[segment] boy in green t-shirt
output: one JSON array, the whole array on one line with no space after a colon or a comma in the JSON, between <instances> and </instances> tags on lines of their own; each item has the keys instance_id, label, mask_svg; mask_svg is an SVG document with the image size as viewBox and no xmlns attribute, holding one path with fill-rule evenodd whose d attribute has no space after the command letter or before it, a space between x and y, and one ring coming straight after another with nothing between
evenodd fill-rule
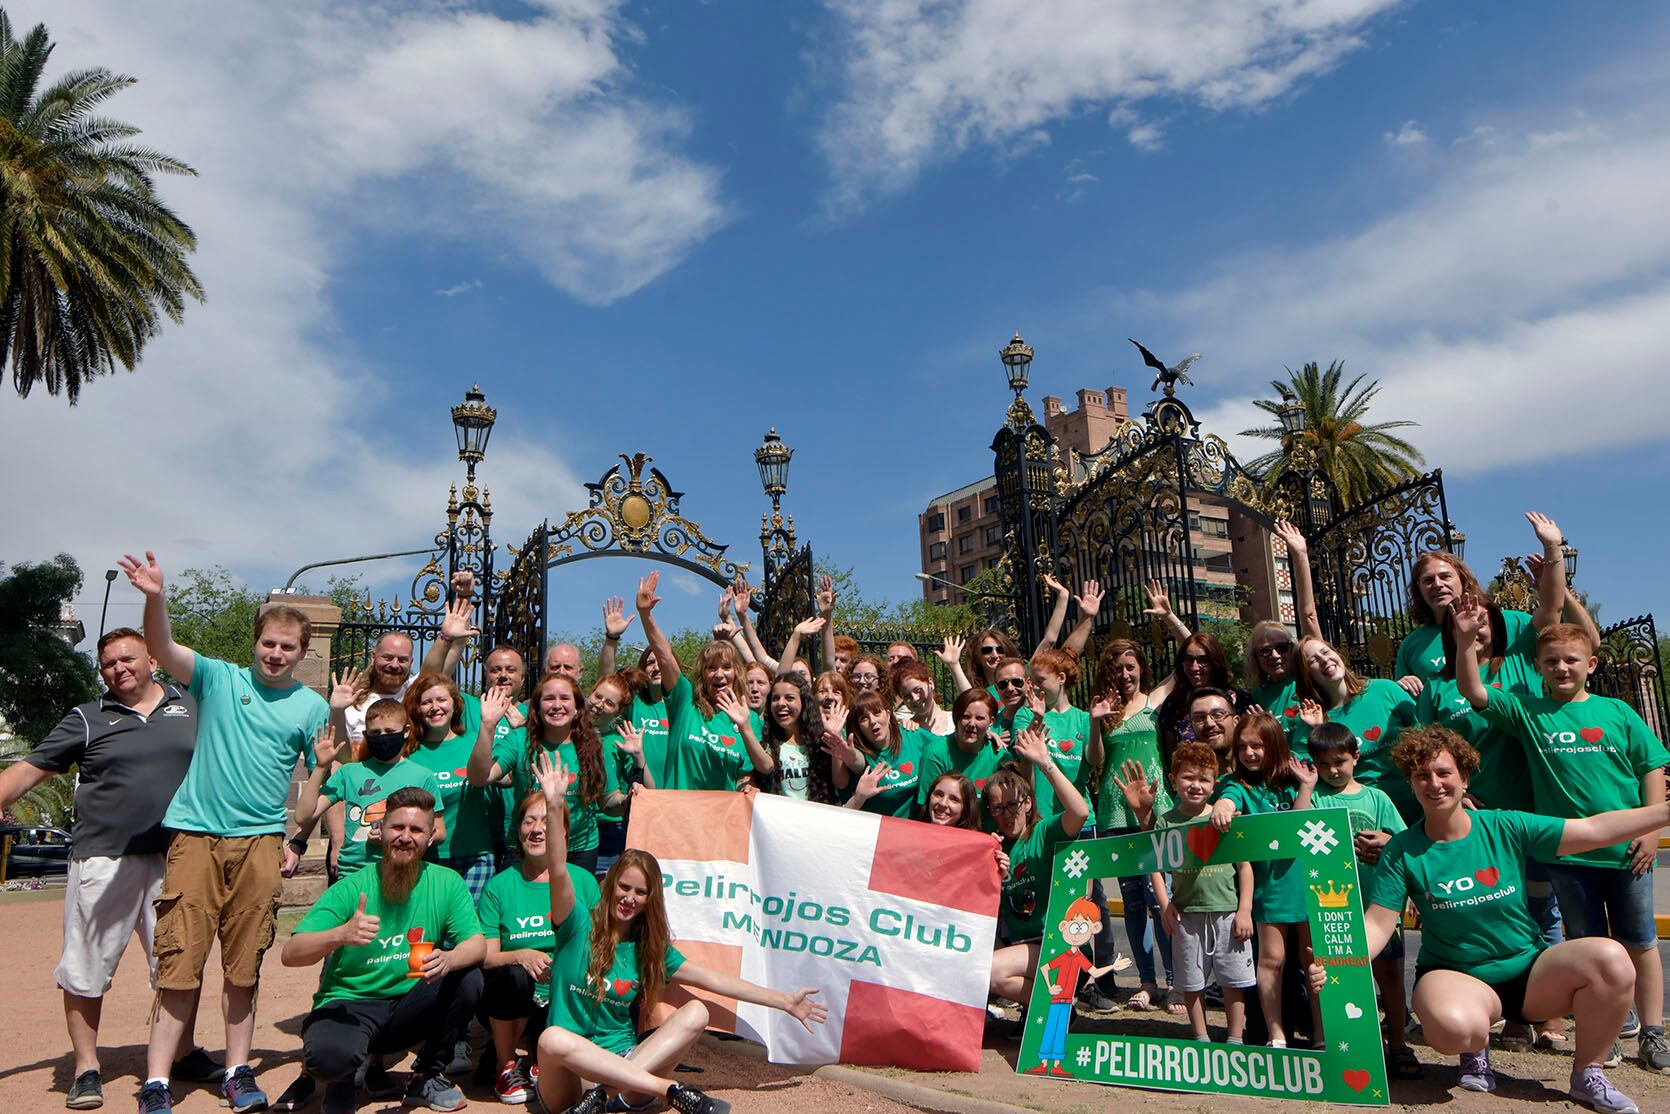
<instances>
[{"instance_id":1,"label":"boy in green t-shirt","mask_svg":"<svg viewBox=\"0 0 1670 1114\"><path fill-rule=\"evenodd\" d=\"M1357 861L1360 893L1369 893L1377 862L1388 841L1407 827L1391 798L1377 787L1364 785L1354 778L1360 751L1356 733L1341 723L1326 722L1313 729L1309 741L1310 756L1320 775L1312 806L1317 808L1344 807L1349 813ZM1386 947L1372 960L1371 969L1381 998L1387 1059L1395 1078L1419 1078L1421 1065L1405 1041L1407 1002L1404 981L1404 946L1401 930L1394 932Z\"/></svg>"},{"instance_id":2,"label":"boy in green t-shirt","mask_svg":"<svg viewBox=\"0 0 1670 1114\"><path fill-rule=\"evenodd\" d=\"M1478 600L1466 596L1450 610L1457 650L1457 683L1462 695L1492 724L1510 731L1520 742L1530 770L1536 813L1571 820L1664 802L1670 753L1633 708L1624 702L1588 692L1586 682L1598 663L1591 634L1577 624L1557 623L1544 628L1537 637L1536 660L1545 695L1539 697L1486 687L1480 676L1475 643L1488 614ZM1635 1006L1641 1027L1638 1055L1643 1068L1670 1072L1670 1043L1664 1032L1664 974L1657 943L1652 870L1657 850L1654 840L1639 839L1564 857L1549 867L1568 939L1610 935L1628 950L1636 971Z\"/></svg>"},{"instance_id":3,"label":"boy in green t-shirt","mask_svg":"<svg viewBox=\"0 0 1670 1114\"><path fill-rule=\"evenodd\" d=\"M304 1067L310 1076L325 1083L324 1110L354 1110L357 1094L356 1075L372 1054L399 1051L422 1043L403 1102L446 1111L463 1105L463 1093L441 1072L473 1014L482 986L479 968L486 946L467 887L457 873L422 860L434 836L436 798L425 789L408 786L389 795L381 827L382 855L377 862L343 878L325 891L285 943L281 957L285 966L304 967L324 961L319 988L303 1027Z\"/></svg>"},{"instance_id":4,"label":"boy in green t-shirt","mask_svg":"<svg viewBox=\"0 0 1670 1114\"><path fill-rule=\"evenodd\" d=\"M1202 825L1199 830L1210 844L1188 840L1191 848L1207 848L1200 865L1174 868L1169 889L1165 875L1157 871L1149 876L1165 927L1172 937L1175 985L1182 990L1195 1040L1210 1041L1203 1000L1206 983L1216 980L1223 992L1227 1044L1242 1044L1245 1021L1245 990L1256 985L1252 940L1253 874L1249 863L1207 863L1218 843L1216 831L1206 823L1218 774L1217 755L1209 745L1184 741L1173 751L1169 779L1177 803L1158 818L1158 827Z\"/></svg>"}]
</instances>

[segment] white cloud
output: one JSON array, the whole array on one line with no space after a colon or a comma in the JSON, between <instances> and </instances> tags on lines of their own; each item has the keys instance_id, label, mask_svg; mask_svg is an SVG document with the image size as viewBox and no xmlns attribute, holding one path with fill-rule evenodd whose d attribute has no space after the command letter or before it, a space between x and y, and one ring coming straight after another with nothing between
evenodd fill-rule
<instances>
[{"instance_id":1,"label":"white cloud","mask_svg":"<svg viewBox=\"0 0 1670 1114\"><path fill-rule=\"evenodd\" d=\"M680 572L672 574L671 579L672 585L688 596L699 596L709 591L709 586L694 576L687 573Z\"/></svg>"},{"instance_id":2,"label":"white cloud","mask_svg":"<svg viewBox=\"0 0 1670 1114\"><path fill-rule=\"evenodd\" d=\"M1398 146L1425 144L1429 138L1413 119L1405 122L1397 132L1384 132L1384 138L1387 143Z\"/></svg>"},{"instance_id":3,"label":"white cloud","mask_svg":"<svg viewBox=\"0 0 1670 1114\"><path fill-rule=\"evenodd\" d=\"M1164 132L1160 126L1152 123L1145 123L1132 127L1127 133L1127 139L1135 147L1142 151L1149 152L1158 150L1163 146Z\"/></svg>"},{"instance_id":4,"label":"white cloud","mask_svg":"<svg viewBox=\"0 0 1670 1114\"><path fill-rule=\"evenodd\" d=\"M452 298L472 291L482 287L482 282L479 278L473 280L461 282L435 291L437 295L448 298Z\"/></svg>"},{"instance_id":5,"label":"white cloud","mask_svg":"<svg viewBox=\"0 0 1670 1114\"><path fill-rule=\"evenodd\" d=\"M442 525L447 485L460 477L445 413L468 382L416 400L405 383L380 376L340 343L329 287L367 221L402 235L504 243L572 297L595 304L625 296L666 270L725 219L715 173L678 152L684 121L635 95L613 43L634 34L609 2L549 2L530 20L515 23L439 1L352 8L323 1L227 4L92 2L71 5L13 0L6 7L19 31L45 20L58 45L47 76L101 63L141 79L105 109L144 128L144 141L196 165L202 177L163 182L164 193L200 236L194 263L210 296L149 346L138 372L90 383L76 409L43 394L0 407L0 436L9 462L0 513L10 526L0 560L17 561L68 550L94 571L124 550L153 546L168 569L217 562L256 580L311 559L408 547ZM581 486L541 432L501 417L484 470L500 523L529 523L581 500ZM510 383L482 376L490 401Z\"/></svg>"},{"instance_id":6,"label":"white cloud","mask_svg":"<svg viewBox=\"0 0 1670 1114\"><path fill-rule=\"evenodd\" d=\"M1203 419L1220 431L1267 423L1249 405L1282 366L1338 358L1382 383L1376 415L1419 420L1418 443L1444 467L1477 471L1605 447L1663 439L1670 428L1670 392L1663 390L1663 354L1670 349L1670 228L1661 218L1670 207L1670 131L1646 113L1620 111L1631 128L1593 129L1555 143L1485 129L1492 144L1455 147L1429 191L1353 233L1295 248L1250 253L1220 262L1213 277L1189 290L1145 293L1127 301L1123 311L1163 316L1208 355L1201 369L1252 368Z\"/></svg>"},{"instance_id":7,"label":"white cloud","mask_svg":"<svg viewBox=\"0 0 1670 1114\"><path fill-rule=\"evenodd\" d=\"M1160 140L1158 129L1139 123L1131 103L1165 97L1193 100L1213 110L1257 108L1332 66L1363 43L1362 31L1369 20L1397 0L1188 0L1159 4L1146 0L952 0L931 4L894 0L827 0L841 26L845 42L843 94L822 135L822 149L835 174L834 208L848 208L910 184L924 166L978 144L1010 149L1016 137L1040 132L1049 124L1081 109L1111 104L1110 126L1130 126L1129 140L1143 150Z\"/></svg>"}]
</instances>

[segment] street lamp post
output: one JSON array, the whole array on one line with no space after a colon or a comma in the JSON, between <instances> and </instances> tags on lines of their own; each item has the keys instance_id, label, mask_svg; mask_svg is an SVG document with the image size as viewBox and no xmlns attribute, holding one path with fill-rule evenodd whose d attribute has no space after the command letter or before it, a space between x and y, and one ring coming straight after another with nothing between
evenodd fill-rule
<instances>
[{"instance_id":1,"label":"street lamp post","mask_svg":"<svg viewBox=\"0 0 1670 1114\"><path fill-rule=\"evenodd\" d=\"M104 575L106 586L103 599L99 629L99 639L101 640L105 632L109 598L111 586L117 577L118 573L116 569L107 569Z\"/></svg>"},{"instance_id":2,"label":"street lamp post","mask_svg":"<svg viewBox=\"0 0 1670 1114\"><path fill-rule=\"evenodd\" d=\"M450 408L458 449L458 458L466 467L466 480L460 501L456 484L449 491L445 540L448 551L448 594L452 575L462 570L472 573L479 592L476 625L483 631L493 630L493 545L490 532L492 516L490 492L476 485L475 467L483 461L496 419L496 410L488 404L477 383L465 393L464 401ZM481 655L472 655L467 668L480 665ZM543 654L544 648L540 646L534 653Z\"/></svg>"},{"instance_id":3,"label":"street lamp post","mask_svg":"<svg viewBox=\"0 0 1670 1114\"><path fill-rule=\"evenodd\" d=\"M784 443L773 426L768 432L763 442L753 453L764 492L771 499L772 511L762 515L760 539L764 561L764 580L768 592L785 564L793 557L796 549L792 514L785 518L781 511L781 500L786 495L789 469L794 450Z\"/></svg>"},{"instance_id":4,"label":"street lamp post","mask_svg":"<svg viewBox=\"0 0 1670 1114\"><path fill-rule=\"evenodd\" d=\"M1034 351L1017 332L998 353L1013 399L993 442L994 472L1012 582L1015 631L1023 645L1036 645L1041 637L1045 620L1043 575L1055 572L1057 511L1052 454L1056 440L1044 425L1039 424L1025 398Z\"/></svg>"}]
</instances>

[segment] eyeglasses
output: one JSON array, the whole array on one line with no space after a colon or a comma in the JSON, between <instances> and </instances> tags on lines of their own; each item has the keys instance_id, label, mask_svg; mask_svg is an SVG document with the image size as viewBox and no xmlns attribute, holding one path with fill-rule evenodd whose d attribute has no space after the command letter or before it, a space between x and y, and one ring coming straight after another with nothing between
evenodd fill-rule
<instances>
[{"instance_id":1,"label":"eyeglasses","mask_svg":"<svg viewBox=\"0 0 1670 1114\"><path fill-rule=\"evenodd\" d=\"M1008 679L1000 679L995 682L995 687L1000 689L1019 688L1024 689L1027 683L1025 679L1019 678L1012 678Z\"/></svg>"},{"instance_id":2,"label":"eyeglasses","mask_svg":"<svg viewBox=\"0 0 1670 1114\"><path fill-rule=\"evenodd\" d=\"M1014 801L992 804L988 805L988 810L995 816L1019 813L1029 801L1022 799Z\"/></svg>"},{"instance_id":3,"label":"eyeglasses","mask_svg":"<svg viewBox=\"0 0 1670 1114\"><path fill-rule=\"evenodd\" d=\"M1210 656L1202 654L1185 654L1182 661L1194 663L1206 663L1210 661Z\"/></svg>"},{"instance_id":4,"label":"eyeglasses","mask_svg":"<svg viewBox=\"0 0 1670 1114\"><path fill-rule=\"evenodd\" d=\"M1266 654L1285 655L1293 649L1294 643L1290 641L1267 644L1256 648L1255 654Z\"/></svg>"},{"instance_id":5,"label":"eyeglasses","mask_svg":"<svg viewBox=\"0 0 1670 1114\"><path fill-rule=\"evenodd\" d=\"M1188 716L1189 721L1194 724L1204 724L1209 722L1215 724L1223 724L1234 718L1236 714L1232 711L1223 709L1215 709L1209 712L1190 712Z\"/></svg>"}]
</instances>

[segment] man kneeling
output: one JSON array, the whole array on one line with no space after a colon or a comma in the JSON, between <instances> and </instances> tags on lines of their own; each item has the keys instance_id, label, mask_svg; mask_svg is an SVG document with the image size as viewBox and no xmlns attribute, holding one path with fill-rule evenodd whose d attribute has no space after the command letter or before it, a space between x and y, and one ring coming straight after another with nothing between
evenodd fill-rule
<instances>
[{"instance_id":1,"label":"man kneeling","mask_svg":"<svg viewBox=\"0 0 1670 1114\"><path fill-rule=\"evenodd\" d=\"M302 1031L305 1070L325 1085L323 1114L348 1114L357 1108L357 1075L371 1053L397 1053L421 1044L404 1103L448 1112L466 1105L461 1092L441 1072L468 1023L481 992L480 964L486 947L466 885L455 871L422 862L435 828L435 800L427 790L413 787L398 789L387 798L381 828L382 858L330 886L303 918L281 952L285 966L306 966L325 960L319 987ZM450 940L450 951L437 945ZM369 1090L382 1090L368 1079Z\"/></svg>"}]
</instances>

